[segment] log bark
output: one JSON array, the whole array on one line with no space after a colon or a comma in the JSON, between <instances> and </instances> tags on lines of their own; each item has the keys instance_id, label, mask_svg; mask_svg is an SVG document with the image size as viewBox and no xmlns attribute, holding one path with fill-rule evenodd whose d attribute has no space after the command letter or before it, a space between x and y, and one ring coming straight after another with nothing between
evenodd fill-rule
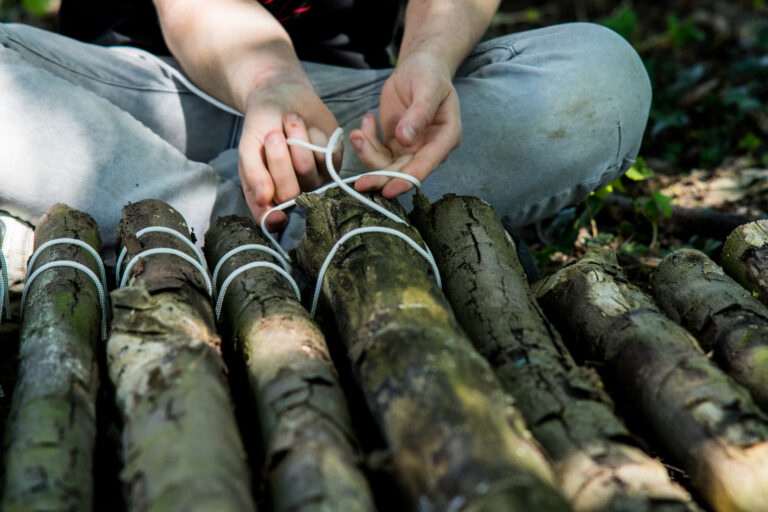
<instances>
[{"instance_id":1,"label":"log bark","mask_svg":"<svg viewBox=\"0 0 768 512\"><path fill-rule=\"evenodd\" d=\"M720 240L724 240L733 229L751 220L749 216L738 214L723 212L706 208L688 208L671 204L672 213L670 217L659 217L659 227L666 232L675 234L688 238L693 235L698 235ZM632 219L637 223L647 222L637 211L633 198L618 194L610 194L605 199L605 206L604 211L616 222ZM639 200L640 206L643 206L646 200Z\"/></svg>"},{"instance_id":2,"label":"log bark","mask_svg":"<svg viewBox=\"0 0 768 512\"><path fill-rule=\"evenodd\" d=\"M361 458L346 402L323 335L306 310L297 300L292 287L284 277L269 268L253 268L238 275L227 288L224 297L221 321L229 327L237 354L245 365L259 418L266 460L264 471L274 511L331 511L359 512L375 510L369 486L359 466ZM228 251L247 244L270 245L250 219L227 216L216 221L206 234L205 255L214 267ZM232 272L253 261L278 262L266 253L251 250L235 254L222 265L217 281L222 284Z\"/></svg>"},{"instance_id":3,"label":"log bark","mask_svg":"<svg viewBox=\"0 0 768 512\"><path fill-rule=\"evenodd\" d=\"M724 270L739 283L753 293L762 302L768 306L768 220L761 220L739 226L729 234L724 245L721 258Z\"/></svg>"},{"instance_id":4,"label":"log bark","mask_svg":"<svg viewBox=\"0 0 768 512\"><path fill-rule=\"evenodd\" d=\"M548 278L539 287L538 296L545 311L564 332L572 333L574 347L603 368L603 376L619 400L631 401L634 409L669 456L687 472L695 489L719 511L768 511L768 419L756 406L747 392L735 383L704 354L690 333L661 313L650 297L626 280L610 249L592 247L583 259Z\"/></svg>"},{"instance_id":5,"label":"log bark","mask_svg":"<svg viewBox=\"0 0 768 512\"><path fill-rule=\"evenodd\" d=\"M213 313L201 274L190 264L177 256L157 254L142 259L135 267L128 286L112 293L114 316L107 351L109 374L115 388L116 400L122 416L124 465L121 475L126 493L129 510L154 510L171 511L204 510L254 511L244 450L238 431L220 352L220 341L215 332ZM156 200L147 200L125 206L118 230L118 248L127 247L129 258L147 248L166 247L193 254L180 240L163 233L149 233L137 239L134 233L147 226L161 226L174 229L188 237L188 229L182 217L167 204Z\"/></svg>"},{"instance_id":6,"label":"log bark","mask_svg":"<svg viewBox=\"0 0 768 512\"><path fill-rule=\"evenodd\" d=\"M403 241L393 236L374 233L350 238L336 255L322 284L323 296L334 313L339 331L366 401L391 450L396 476L413 503L413 509L478 511L503 510L564 510L569 509L553 486L551 470L483 358L476 352L454 319L449 306L428 270L428 264ZM335 241L356 227L378 225L398 229L420 242L419 235L411 226L390 221L348 196L330 193L328 198L310 194L299 196L298 203L307 213L307 233L297 248L298 262L307 274L315 276ZM396 211L395 204L379 198L380 203Z\"/></svg>"},{"instance_id":7,"label":"log bark","mask_svg":"<svg viewBox=\"0 0 768 512\"><path fill-rule=\"evenodd\" d=\"M615 414L613 404L595 370L577 366L554 327L550 324L536 302L518 258L515 245L490 205L477 198L448 195L431 206L424 196L417 197L411 219L433 251L444 280L443 288L459 321L480 353L490 362L506 391L514 397L515 403L552 462L563 493L577 511L606 511L699 510L686 491L671 482L664 467L635 446L628 430Z\"/></svg>"},{"instance_id":8,"label":"log bark","mask_svg":"<svg viewBox=\"0 0 768 512\"><path fill-rule=\"evenodd\" d=\"M40 273L28 289L20 334L19 373L4 439L5 475L2 510L90 511L93 507L93 459L96 431L96 397L99 381L96 351L101 333L100 325L101 309L97 288L88 276L80 270L68 267L54 267ZM57 203L41 219L35 232L35 249L55 238L73 238L83 241L99 252L102 244L97 226L91 216ZM98 266L89 252L75 245L52 245L41 252L30 272L50 262L68 259L84 265L99 275Z\"/></svg>"},{"instance_id":9,"label":"log bark","mask_svg":"<svg viewBox=\"0 0 768 512\"><path fill-rule=\"evenodd\" d=\"M680 249L664 258L652 276L652 284L656 300L666 314L685 327L695 335L706 352L712 351L714 360L738 382L747 388L758 405L768 412L768 309L741 286L724 273L723 269L700 251L689 249Z\"/></svg>"}]
</instances>

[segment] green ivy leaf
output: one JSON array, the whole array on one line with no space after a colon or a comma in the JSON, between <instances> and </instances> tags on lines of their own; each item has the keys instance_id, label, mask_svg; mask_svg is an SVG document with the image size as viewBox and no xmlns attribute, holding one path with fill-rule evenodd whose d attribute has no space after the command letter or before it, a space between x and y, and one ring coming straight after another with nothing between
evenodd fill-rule
<instances>
[{"instance_id":1,"label":"green ivy leaf","mask_svg":"<svg viewBox=\"0 0 768 512\"><path fill-rule=\"evenodd\" d=\"M43 16L47 14L52 6L57 0L22 0L22 6L24 9L37 16Z\"/></svg>"},{"instance_id":2,"label":"green ivy leaf","mask_svg":"<svg viewBox=\"0 0 768 512\"><path fill-rule=\"evenodd\" d=\"M671 205L674 198L666 195L662 193L657 190L653 190L653 201L655 204L658 212L659 212L666 217L671 217L672 213L672 209Z\"/></svg>"},{"instance_id":3,"label":"green ivy leaf","mask_svg":"<svg viewBox=\"0 0 768 512\"><path fill-rule=\"evenodd\" d=\"M648 167L642 157L637 157L637 158L634 164L626 173L626 177L634 181L642 181L647 179L653 176L654 174L653 170Z\"/></svg>"}]
</instances>

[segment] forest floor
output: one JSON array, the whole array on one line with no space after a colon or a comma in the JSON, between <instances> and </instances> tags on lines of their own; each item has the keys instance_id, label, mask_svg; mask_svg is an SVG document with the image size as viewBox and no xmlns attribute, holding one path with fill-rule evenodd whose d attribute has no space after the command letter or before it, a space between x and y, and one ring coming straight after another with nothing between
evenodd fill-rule
<instances>
[{"instance_id":1,"label":"forest floor","mask_svg":"<svg viewBox=\"0 0 768 512\"><path fill-rule=\"evenodd\" d=\"M564 22L587 21L605 24L623 35L638 51L647 68L655 91L649 121L637 164L628 175L575 207L567 208L552 218L521 230L545 275L567 261L582 254L586 243L610 244L629 265L652 266L661 256L682 246L699 248L717 260L724 238L722 229L715 229L710 222L687 223L684 215L692 213L726 225L768 216L768 5L763 1L675 1L658 4L647 2L573 1L533 2L504 0L488 35L512 32ZM607 208L618 201L624 205L623 209Z\"/></svg>"}]
</instances>

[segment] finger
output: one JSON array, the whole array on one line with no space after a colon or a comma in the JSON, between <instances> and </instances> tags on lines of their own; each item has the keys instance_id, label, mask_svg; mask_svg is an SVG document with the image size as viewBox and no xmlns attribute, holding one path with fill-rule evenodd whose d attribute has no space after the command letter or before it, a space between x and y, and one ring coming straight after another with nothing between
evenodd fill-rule
<instances>
[{"instance_id":1,"label":"finger","mask_svg":"<svg viewBox=\"0 0 768 512\"><path fill-rule=\"evenodd\" d=\"M413 94L413 100L410 105L402 116L395 129L395 136L398 142L405 146L410 146L416 143L433 120L438 109L447 96L447 93L440 94L436 94L437 87L422 85L415 90Z\"/></svg>"},{"instance_id":2,"label":"finger","mask_svg":"<svg viewBox=\"0 0 768 512\"><path fill-rule=\"evenodd\" d=\"M295 171L298 183L301 190L313 190L319 187L322 183L321 177L318 173L314 152L311 150L302 146L289 144L289 150L294 171ZM283 120L283 125L286 138L292 138L304 141L309 142L309 136L307 132L306 126L302 117L295 113L290 113L285 116Z\"/></svg>"},{"instance_id":3,"label":"finger","mask_svg":"<svg viewBox=\"0 0 768 512\"><path fill-rule=\"evenodd\" d=\"M263 143L256 135L245 129L238 149L238 170L245 199L255 219L259 219L268 206L273 204L274 190L272 178L264 162L263 151Z\"/></svg>"},{"instance_id":4,"label":"finger","mask_svg":"<svg viewBox=\"0 0 768 512\"><path fill-rule=\"evenodd\" d=\"M326 167L326 154L323 152L313 152L316 166L318 171L318 176L321 184L330 181L330 176ZM313 144L322 147L327 147L329 138L319 127L311 126L308 130L309 141ZM341 159L336 160L336 155L334 155L334 164L337 170L341 164Z\"/></svg>"},{"instance_id":5,"label":"finger","mask_svg":"<svg viewBox=\"0 0 768 512\"><path fill-rule=\"evenodd\" d=\"M355 182L354 187L358 192L363 192L383 189L390 183L394 181L403 181L399 179L385 176L370 175L366 175L361 177ZM386 166L386 170L401 171L404 166L413 159L413 155L409 154L404 154Z\"/></svg>"},{"instance_id":6,"label":"finger","mask_svg":"<svg viewBox=\"0 0 768 512\"><path fill-rule=\"evenodd\" d=\"M436 167L446 159L451 151L461 142L461 122L457 120L454 124L447 125L430 141L422 147L414 154L412 159L402 171L414 177L423 182ZM410 182L403 180L393 180L384 187L381 192L384 197L390 199L410 190L413 186Z\"/></svg>"},{"instance_id":7,"label":"finger","mask_svg":"<svg viewBox=\"0 0 768 512\"><path fill-rule=\"evenodd\" d=\"M264 146L265 150L266 163L274 185L274 201L278 204L289 200L295 197L299 194L300 190L289 150L283 133L278 131L273 131L267 135Z\"/></svg>"},{"instance_id":8,"label":"finger","mask_svg":"<svg viewBox=\"0 0 768 512\"><path fill-rule=\"evenodd\" d=\"M274 209L273 206L269 206L258 216L253 217L259 220L260 223L264 215L268 215L264 224L268 232L279 232L284 228L287 220L287 216L283 211Z\"/></svg>"},{"instance_id":9,"label":"finger","mask_svg":"<svg viewBox=\"0 0 768 512\"><path fill-rule=\"evenodd\" d=\"M361 128L351 132L349 138L361 161L366 167L373 170L387 168L392 162L394 158L391 150L380 141L376 129L376 122L375 118L372 114L368 114L361 120Z\"/></svg>"}]
</instances>

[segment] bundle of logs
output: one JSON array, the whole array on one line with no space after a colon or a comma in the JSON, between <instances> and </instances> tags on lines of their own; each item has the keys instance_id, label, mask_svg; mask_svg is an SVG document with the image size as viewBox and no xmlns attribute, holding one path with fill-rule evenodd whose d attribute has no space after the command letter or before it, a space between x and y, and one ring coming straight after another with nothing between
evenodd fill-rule
<instances>
[{"instance_id":1,"label":"bundle of logs","mask_svg":"<svg viewBox=\"0 0 768 512\"><path fill-rule=\"evenodd\" d=\"M117 235L120 257L106 311L93 278L101 269L83 244L57 243L41 248L29 273L53 261L77 263L43 270L26 288L19 337L18 375L3 440L2 511L88 511L92 510L349 512L364 511L768 511L768 222L746 224L731 234L724 248L722 268L698 250L679 250L667 256L653 273L651 293L631 284L610 250L594 246L584 257L531 287L517 258L517 247L490 206L476 198L448 196L433 204L418 195L409 218L397 204L372 195L374 201L411 222L395 223L339 191L303 195L297 201L307 216L307 233L291 254L295 268L276 272L283 263L251 220L234 217L219 218L205 235L204 257L194 248L185 220L167 204L151 199L125 206ZM98 227L87 214L56 204L36 226L35 245L74 238L100 251ZM443 287L427 261L403 240L381 233L360 233L340 244L323 277L316 320L306 311L314 282L334 244L349 231L365 226L384 226L401 232L433 252ZM102 341L101 323L109 321L108 336ZM305 284L300 301L294 283Z\"/></svg>"}]
</instances>

